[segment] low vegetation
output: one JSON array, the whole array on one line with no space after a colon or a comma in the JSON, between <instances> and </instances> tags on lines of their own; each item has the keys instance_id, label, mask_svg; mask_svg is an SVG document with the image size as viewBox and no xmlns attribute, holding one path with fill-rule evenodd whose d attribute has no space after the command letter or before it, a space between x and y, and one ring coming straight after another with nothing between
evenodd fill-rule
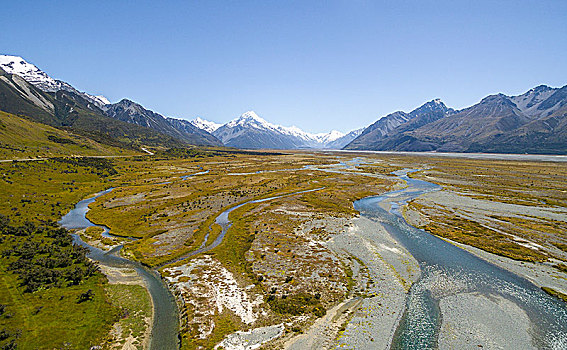
<instances>
[{"instance_id":1,"label":"low vegetation","mask_svg":"<svg viewBox=\"0 0 567 350\"><path fill-rule=\"evenodd\" d=\"M54 128L50 126L32 121L24 117L11 114L0 111L0 160L50 157L73 156L100 156L131 155L136 153L136 152L115 147L96 142L86 137L66 131Z\"/></svg>"},{"instance_id":2,"label":"low vegetation","mask_svg":"<svg viewBox=\"0 0 567 350\"><path fill-rule=\"evenodd\" d=\"M4 216L0 221L0 303L2 311L0 318L0 328L5 336L0 342L0 348L43 349L87 349L98 344L108 333L112 324L119 319L119 309L110 303L105 289L106 279L92 262L85 258L85 249L72 244L72 238L67 231L59 228L55 223L80 200L108 186L107 181L111 177L113 163L109 160L96 158L59 158L37 161L0 162L1 179L0 214Z\"/></svg>"},{"instance_id":3,"label":"low vegetation","mask_svg":"<svg viewBox=\"0 0 567 350\"><path fill-rule=\"evenodd\" d=\"M419 166L425 170L413 173L409 176L443 185L442 196L424 196L409 203L408 209L420 215L421 219L412 223L436 235L476 247L495 254L522 261L543 262L551 258L563 261L567 260L567 251L560 248L567 245L567 213L564 209L567 205L566 187L567 179L567 167L566 163L546 162L511 161L482 160L451 158L427 158L420 160L416 157L411 157L400 164L416 163L412 165L428 162Z\"/></svg>"},{"instance_id":4,"label":"low vegetation","mask_svg":"<svg viewBox=\"0 0 567 350\"><path fill-rule=\"evenodd\" d=\"M104 290L105 280L94 263L86 258L85 249L73 244L71 236L66 230L52 226L38 226L29 222L21 226L12 226L6 217L0 216L0 269L2 277L0 281L0 325L3 329L4 335L0 346L5 349L18 348L59 348L84 349L94 345L108 332L110 323L117 319L117 309L111 306Z\"/></svg>"},{"instance_id":5,"label":"low vegetation","mask_svg":"<svg viewBox=\"0 0 567 350\"><path fill-rule=\"evenodd\" d=\"M122 349L123 345L127 342L137 349L142 350L147 344L143 343L148 328L151 320L152 310L152 302L149 294L143 286L139 285L115 284L111 284L106 286L109 298L119 309L120 320L114 324L113 328L108 337L103 344L110 349Z\"/></svg>"}]
</instances>

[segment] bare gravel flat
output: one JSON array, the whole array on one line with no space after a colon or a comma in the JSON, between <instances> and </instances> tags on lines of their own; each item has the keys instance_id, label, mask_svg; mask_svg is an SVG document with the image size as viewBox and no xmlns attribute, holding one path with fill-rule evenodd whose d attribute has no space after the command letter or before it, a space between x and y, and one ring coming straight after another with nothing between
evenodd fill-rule
<instances>
[{"instance_id":1,"label":"bare gravel flat","mask_svg":"<svg viewBox=\"0 0 567 350\"><path fill-rule=\"evenodd\" d=\"M380 224L363 217L359 217L352 220L347 230L334 236L324 244L342 258L351 258L354 266L353 277L358 283L353 297L329 311L327 316L314 324L305 334L297 337L286 343L286 349L328 349L332 348L345 349L387 349L405 307L406 294L410 286L419 276L419 268L414 258L398 243L390 235Z\"/></svg>"}]
</instances>

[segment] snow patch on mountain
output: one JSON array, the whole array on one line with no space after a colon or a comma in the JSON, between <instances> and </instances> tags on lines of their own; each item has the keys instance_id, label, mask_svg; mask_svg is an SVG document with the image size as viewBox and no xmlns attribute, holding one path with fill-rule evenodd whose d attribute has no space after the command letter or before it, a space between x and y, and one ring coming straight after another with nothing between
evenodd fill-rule
<instances>
[{"instance_id":1,"label":"snow patch on mountain","mask_svg":"<svg viewBox=\"0 0 567 350\"><path fill-rule=\"evenodd\" d=\"M216 123L211 121L205 120L199 117L197 117L189 122L191 123L191 124L200 129L212 133L224 124Z\"/></svg>"},{"instance_id":2,"label":"snow patch on mountain","mask_svg":"<svg viewBox=\"0 0 567 350\"><path fill-rule=\"evenodd\" d=\"M363 128L357 129L350 132L343 136L336 139L332 141L330 141L325 144L325 148L332 149L342 149L351 142L359 136L366 129L364 126Z\"/></svg>"},{"instance_id":3,"label":"snow patch on mountain","mask_svg":"<svg viewBox=\"0 0 567 350\"><path fill-rule=\"evenodd\" d=\"M19 76L39 89L46 92L55 92L61 90L69 91L77 94L81 96L99 107L111 103L108 99L101 95L91 95L87 93L79 91L69 84L63 81L54 79L34 65L25 61L22 57L9 55L0 55L0 67L6 72L10 74L14 74Z\"/></svg>"},{"instance_id":4,"label":"snow patch on mountain","mask_svg":"<svg viewBox=\"0 0 567 350\"><path fill-rule=\"evenodd\" d=\"M49 92L55 92L60 90L60 84L54 79L49 76L34 65L27 62L18 56L0 55L0 65L3 70L10 74L15 74L23 78L30 83L44 91Z\"/></svg>"},{"instance_id":5,"label":"snow patch on mountain","mask_svg":"<svg viewBox=\"0 0 567 350\"><path fill-rule=\"evenodd\" d=\"M534 117L539 112L538 109L541 103L548 99L557 89L552 88L545 85L541 85L531 89L525 93L520 95L514 96L509 97L523 113L530 117Z\"/></svg>"}]
</instances>

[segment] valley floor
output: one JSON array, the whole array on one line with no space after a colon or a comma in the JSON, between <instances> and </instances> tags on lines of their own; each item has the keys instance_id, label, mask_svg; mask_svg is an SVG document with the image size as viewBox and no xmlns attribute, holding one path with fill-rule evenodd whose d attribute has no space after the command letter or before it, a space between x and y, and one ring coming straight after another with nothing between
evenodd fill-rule
<instances>
[{"instance_id":1,"label":"valley floor","mask_svg":"<svg viewBox=\"0 0 567 350\"><path fill-rule=\"evenodd\" d=\"M45 220L57 220L79 200L103 189L115 188L92 203L87 216L93 223L110 228L110 236L95 227L78 232L86 242L106 250L123 243L122 254L160 272L176 297L180 312L182 349L281 349L326 349L335 348L366 349L388 348L404 310L408 291L421 274L416 260L391 236L381 223L359 215L352 203L358 199L399 189L405 184L390 173L404 168L421 169L412 176L443 185L443 189L412 200L403 213L409 223L449 240L479 256L533 281L537 285L566 294L567 228L567 165L561 163L430 157L398 155L291 152L284 154L251 154L206 152L172 156L158 151L154 155L98 160L98 175L90 173L93 165L82 161L65 162L41 161L1 164L7 189L0 197L0 213L10 215L34 210ZM101 267L109 282L105 292L122 315L109 324L110 335L97 341L105 348L147 348L152 319L151 299L133 271ZM438 341L441 348L462 347L468 340L454 318L461 318L459 309L478 302L480 296L470 295L440 304L445 322ZM522 312L502 301L485 299L482 303L517 320L518 333L523 333ZM225 210L243 204L226 216L230 223L224 231L217 219ZM484 322L480 314L470 318L471 325ZM46 182L45 177L58 179L57 185ZM16 221L32 217L23 213ZM527 177L531 182L528 189L523 182ZM31 180L31 185L24 185L23 178ZM32 197L39 192L44 201ZM207 247L203 253L192 253Z\"/></svg>"}]
</instances>

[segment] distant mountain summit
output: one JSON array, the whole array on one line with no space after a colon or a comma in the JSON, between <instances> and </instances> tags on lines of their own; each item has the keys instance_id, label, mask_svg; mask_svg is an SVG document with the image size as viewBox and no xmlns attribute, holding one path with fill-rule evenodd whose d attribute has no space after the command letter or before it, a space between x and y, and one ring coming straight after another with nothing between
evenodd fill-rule
<instances>
[{"instance_id":1,"label":"distant mountain summit","mask_svg":"<svg viewBox=\"0 0 567 350\"><path fill-rule=\"evenodd\" d=\"M299 137L293 136L283 132L277 126L270 123L261 118L252 110L243 114L239 117L223 125L213 132L213 135L220 139L226 146L241 148L256 149L268 148L273 149L292 149L301 148L304 143Z\"/></svg>"},{"instance_id":2,"label":"distant mountain summit","mask_svg":"<svg viewBox=\"0 0 567 350\"><path fill-rule=\"evenodd\" d=\"M205 120L199 117L196 117L196 118L190 121L190 123L194 126L198 128L206 131L212 134L216 130L224 124L217 123L210 121Z\"/></svg>"},{"instance_id":3,"label":"distant mountain summit","mask_svg":"<svg viewBox=\"0 0 567 350\"><path fill-rule=\"evenodd\" d=\"M192 124L204 130L212 130L213 135L220 139L226 145L232 147L254 149L268 148L281 149L329 148L333 148L340 149L354 138L352 135L345 138L346 135L338 131L334 130L327 133L317 133L317 134L306 132L295 126L287 127L270 123L256 114L253 110L244 113L240 116L223 125L211 122L198 118L192 121Z\"/></svg>"},{"instance_id":4,"label":"distant mountain summit","mask_svg":"<svg viewBox=\"0 0 567 350\"><path fill-rule=\"evenodd\" d=\"M25 61L21 56L0 55L0 66L6 73L15 74L25 79L25 80L44 92L56 92L60 90L70 91L79 95L99 107L111 103L104 96L100 95L96 96L83 92L77 90L69 84L63 81L54 79L38 68L34 65Z\"/></svg>"},{"instance_id":5,"label":"distant mountain summit","mask_svg":"<svg viewBox=\"0 0 567 350\"><path fill-rule=\"evenodd\" d=\"M368 127L356 138L345 147L347 149L367 149L382 148L381 143L388 137L396 133L400 130L408 131L442 118L454 112L454 110L447 107L440 99L436 99L422 105L409 113L398 111L390 114L380 119Z\"/></svg>"},{"instance_id":6,"label":"distant mountain summit","mask_svg":"<svg viewBox=\"0 0 567 350\"><path fill-rule=\"evenodd\" d=\"M553 88L543 84L520 95L512 96L501 94L487 96L473 106L457 111L448 108L438 100L434 100L409 113L396 112L380 119L369 127L358 137L344 148L355 150L467 152L533 153L562 154L567 153L567 86L560 88Z\"/></svg>"}]
</instances>

